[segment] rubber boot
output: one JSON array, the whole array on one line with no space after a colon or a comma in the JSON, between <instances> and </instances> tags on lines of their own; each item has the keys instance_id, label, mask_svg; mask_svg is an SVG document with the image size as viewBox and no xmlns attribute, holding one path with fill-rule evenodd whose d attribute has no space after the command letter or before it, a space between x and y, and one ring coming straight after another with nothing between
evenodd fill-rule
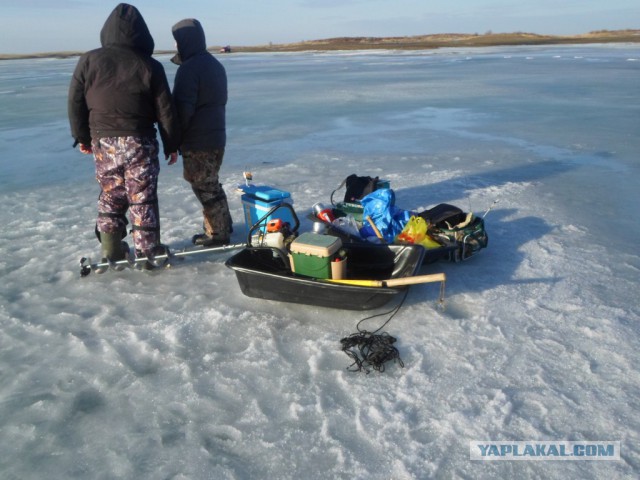
<instances>
[{"instance_id":1,"label":"rubber boot","mask_svg":"<svg viewBox=\"0 0 640 480\"><path fill-rule=\"evenodd\" d=\"M113 233L100 232L100 237L102 248L102 254L104 258L114 261L124 260L127 256L129 249L127 243L122 241L123 236L121 231Z\"/></svg>"}]
</instances>

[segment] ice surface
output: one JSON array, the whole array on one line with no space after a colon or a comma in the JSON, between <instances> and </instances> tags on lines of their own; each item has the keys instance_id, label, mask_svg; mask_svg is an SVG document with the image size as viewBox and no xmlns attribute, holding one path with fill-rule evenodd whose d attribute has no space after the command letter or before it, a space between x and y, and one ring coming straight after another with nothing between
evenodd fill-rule
<instances>
[{"instance_id":1,"label":"ice surface","mask_svg":"<svg viewBox=\"0 0 640 480\"><path fill-rule=\"evenodd\" d=\"M405 368L390 363L384 373L351 374L339 343L366 314L244 298L232 271L223 266L228 254L185 260L184 265L156 274L127 271L79 278L79 257L99 254L93 230L97 195L92 159L72 150L66 118L66 92L75 60L0 61L0 225L0 451L0 477L10 479L70 478L217 479L636 478L640 473L638 338L639 221L638 204L640 110L637 84L640 53L634 45L596 45L383 52L220 55L229 75L228 144L221 177L227 190L235 224L233 241L244 241L243 211L235 185L243 182L242 170L252 170L255 182L290 191L301 218L352 173L388 178L402 208L424 209L445 201L480 214L497 202L486 218L490 246L467 262L430 264L423 273L443 271L448 277L446 310L438 310L436 285L412 286L406 302L385 330L395 336ZM478 462L468 459L471 440L552 440L621 441L621 461ZM162 168L159 188L164 243L183 248L201 225L198 206L177 165ZM172 83L175 67L161 57ZM385 320L381 317L364 324L372 330Z\"/></svg>"}]
</instances>

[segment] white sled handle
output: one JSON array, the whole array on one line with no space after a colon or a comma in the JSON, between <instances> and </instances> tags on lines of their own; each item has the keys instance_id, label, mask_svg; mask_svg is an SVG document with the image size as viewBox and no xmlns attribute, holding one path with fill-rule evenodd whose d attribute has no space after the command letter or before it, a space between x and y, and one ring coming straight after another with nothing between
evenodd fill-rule
<instances>
[{"instance_id":1,"label":"white sled handle","mask_svg":"<svg viewBox=\"0 0 640 480\"><path fill-rule=\"evenodd\" d=\"M436 274L432 274L415 276L383 280L367 280L345 279L327 279L329 282L347 285L376 287L392 287L410 285L425 283L442 282L446 282L446 276L443 272Z\"/></svg>"},{"instance_id":2,"label":"white sled handle","mask_svg":"<svg viewBox=\"0 0 640 480\"><path fill-rule=\"evenodd\" d=\"M383 280L361 280L339 279L328 279L325 281L346 285L376 287L393 287L411 285L425 283L441 282L439 300L440 305L444 308L445 285L446 277L445 273L439 273L435 274L430 274L393 279Z\"/></svg>"}]
</instances>

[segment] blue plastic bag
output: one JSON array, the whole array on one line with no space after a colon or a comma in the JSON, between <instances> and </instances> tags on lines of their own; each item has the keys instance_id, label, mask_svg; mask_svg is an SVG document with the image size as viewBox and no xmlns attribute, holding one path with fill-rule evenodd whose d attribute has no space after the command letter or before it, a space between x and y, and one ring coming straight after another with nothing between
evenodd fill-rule
<instances>
[{"instance_id":1,"label":"blue plastic bag","mask_svg":"<svg viewBox=\"0 0 640 480\"><path fill-rule=\"evenodd\" d=\"M363 207L363 226L360 230L360 235L366 238L376 235L374 231L366 220L367 216L371 218L387 243L392 243L397 235L401 233L411 216L411 212L395 207L395 195L392 189L380 189L374 191L361 199L360 202Z\"/></svg>"}]
</instances>

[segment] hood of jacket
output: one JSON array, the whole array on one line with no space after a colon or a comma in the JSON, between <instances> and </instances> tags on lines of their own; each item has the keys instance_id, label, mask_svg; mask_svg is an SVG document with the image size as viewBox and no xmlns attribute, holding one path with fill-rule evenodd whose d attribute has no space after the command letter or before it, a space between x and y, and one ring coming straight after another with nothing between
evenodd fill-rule
<instances>
[{"instance_id":1,"label":"hood of jacket","mask_svg":"<svg viewBox=\"0 0 640 480\"><path fill-rule=\"evenodd\" d=\"M148 55L152 55L155 47L154 42L146 23L139 11L134 6L124 3L120 3L112 12L106 21L101 31L100 36L101 43L103 47L111 47L115 46L131 48L138 50Z\"/></svg>"},{"instance_id":2,"label":"hood of jacket","mask_svg":"<svg viewBox=\"0 0 640 480\"><path fill-rule=\"evenodd\" d=\"M172 27L172 33L177 45L178 53L172 60L175 63L179 64L187 60L193 56L206 51L206 43L204 31L199 21L195 19L183 19Z\"/></svg>"}]
</instances>

